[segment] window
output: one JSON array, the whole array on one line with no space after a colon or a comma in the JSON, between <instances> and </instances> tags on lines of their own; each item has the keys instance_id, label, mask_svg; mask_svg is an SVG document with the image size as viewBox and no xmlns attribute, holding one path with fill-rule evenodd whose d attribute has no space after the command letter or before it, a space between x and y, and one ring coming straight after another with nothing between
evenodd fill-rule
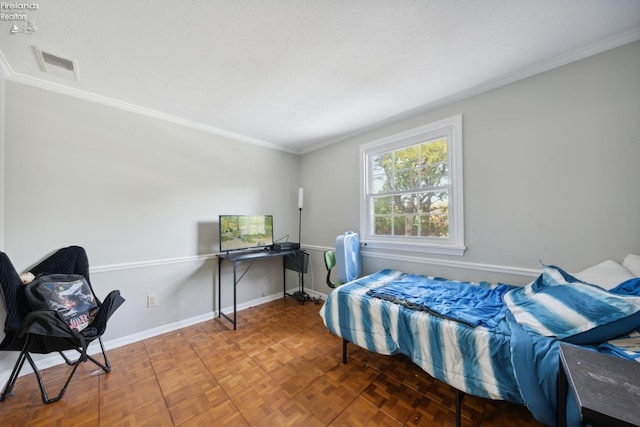
<instances>
[{"instance_id":1,"label":"window","mask_svg":"<svg viewBox=\"0 0 640 427\"><path fill-rule=\"evenodd\" d=\"M462 115L454 117L397 134L380 140L365 144L360 147L361 193L361 240L370 248L388 249L404 251L462 255L464 250L462 171Z\"/></svg>"}]
</instances>

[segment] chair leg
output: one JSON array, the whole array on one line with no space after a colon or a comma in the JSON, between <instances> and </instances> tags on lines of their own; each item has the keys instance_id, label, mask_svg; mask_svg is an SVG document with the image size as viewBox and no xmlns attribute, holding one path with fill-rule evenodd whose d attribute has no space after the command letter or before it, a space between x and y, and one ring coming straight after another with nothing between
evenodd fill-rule
<instances>
[{"instance_id":1,"label":"chair leg","mask_svg":"<svg viewBox=\"0 0 640 427\"><path fill-rule=\"evenodd\" d=\"M65 354L63 351L59 351L59 353L63 359L64 359L66 364L70 366L73 366L75 362L71 361Z\"/></svg>"},{"instance_id":2,"label":"chair leg","mask_svg":"<svg viewBox=\"0 0 640 427\"><path fill-rule=\"evenodd\" d=\"M40 389L43 403L47 404L55 402L62 398L70 381L74 374L79 364L79 361L75 363L71 372L60 392L55 398L50 399L47 394L44 383L42 379L41 374L34 361L26 350L22 350L12 372L11 376L0 397L0 401L4 401L7 397L11 396L16 382L20 372L26 359L29 362L37 379Z\"/></svg>"},{"instance_id":3,"label":"chair leg","mask_svg":"<svg viewBox=\"0 0 640 427\"><path fill-rule=\"evenodd\" d=\"M101 348L101 352L103 357L104 363L102 363L90 355L86 354L86 358L91 361L102 369L107 373L109 373L111 369L111 366L109 361L104 347L103 342L101 337L99 337L98 340ZM59 352L65 361L69 366L72 366L78 362L78 360L74 361L70 360L63 352ZM82 352L78 349L74 349L77 351L82 354Z\"/></svg>"},{"instance_id":4,"label":"chair leg","mask_svg":"<svg viewBox=\"0 0 640 427\"><path fill-rule=\"evenodd\" d=\"M109 361L104 347L103 342L101 337L99 337L98 340L100 345L103 358L104 362L104 364L101 363L90 355L87 355L87 358L102 369L107 373L109 373L111 369L111 366Z\"/></svg>"},{"instance_id":5,"label":"chair leg","mask_svg":"<svg viewBox=\"0 0 640 427\"><path fill-rule=\"evenodd\" d=\"M49 398L41 373L29 353L23 349L20 354L9 379L0 397L0 403L13 394L12 392L20 372L24 364L25 360L29 362L36 377L41 393L42 400L45 405L59 401L64 395L68 386L78 367L83 361L83 356L79 357L76 361L71 361L63 352L59 352L65 361L72 369L63 386L56 397ZM87 359L91 361L102 369L107 373L112 369L106 353L101 337L99 337L99 342L104 360L104 363L89 355L85 355ZM75 349L83 355L80 350Z\"/></svg>"},{"instance_id":6,"label":"chair leg","mask_svg":"<svg viewBox=\"0 0 640 427\"><path fill-rule=\"evenodd\" d=\"M0 402L5 400L9 396L13 395L13 389L23 365L26 359L26 355L24 351L19 354L19 357L13 369L9 379L0 397Z\"/></svg>"},{"instance_id":7,"label":"chair leg","mask_svg":"<svg viewBox=\"0 0 640 427\"><path fill-rule=\"evenodd\" d=\"M42 400L44 404L48 404L56 402L60 400L64 395L66 391L67 387L75 373L80 363L80 360L76 361L73 366L72 370L60 391L58 395L53 398L49 398L42 378L40 372L35 363L28 353L25 355L33 370L38 382L41 393Z\"/></svg>"}]
</instances>

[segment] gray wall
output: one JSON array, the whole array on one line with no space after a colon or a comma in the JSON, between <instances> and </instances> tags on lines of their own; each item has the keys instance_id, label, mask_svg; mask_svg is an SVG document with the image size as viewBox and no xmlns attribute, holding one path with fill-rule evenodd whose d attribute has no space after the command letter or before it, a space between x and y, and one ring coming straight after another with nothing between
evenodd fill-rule
<instances>
[{"instance_id":1,"label":"gray wall","mask_svg":"<svg viewBox=\"0 0 640 427\"><path fill-rule=\"evenodd\" d=\"M15 263L24 268L50 250L73 241L88 248L94 265L108 265L170 258L214 252L217 248L217 214L222 213L273 213L275 217L274 232L284 234L294 232L297 190L297 156L232 140L109 107L15 83L7 84L6 219L9 226L6 232L6 247Z\"/></svg>"},{"instance_id":2,"label":"gray wall","mask_svg":"<svg viewBox=\"0 0 640 427\"><path fill-rule=\"evenodd\" d=\"M5 184L4 162L5 142L5 90L5 79L0 71L0 170L2 171L0 174L0 250L4 251L4 239L5 217L5 204L4 200ZM6 313L0 304L0 325L4 325L6 317ZM0 374L4 368L2 357L0 355ZM1 374L0 378L4 378Z\"/></svg>"},{"instance_id":3,"label":"gray wall","mask_svg":"<svg viewBox=\"0 0 640 427\"><path fill-rule=\"evenodd\" d=\"M212 254L218 250L218 215L224 213L273 214L275 237L286 235L297 236L298 155L237 141L99 104L13 82L7 81L6 86L5 203L4 214L6 223L4 249L20 272L25 270L56 248L73 244L84 245L90 257L92 282L98 295L103 297L112 289L120 289L127 301L112 318L105 338L114 342L134 339L186 322L211 317L217 308L214 286L217 281L217 261ZM237 289L239 301L244 304L264 300L263 295L282 295L282 264L275 259L254 264ZM231 268L224 266L222 309L232 305ZM148 294L158 294L159 307L146 308ZM0 372L12 365L2 355Z\"/></svg>"},{"instance_id":4,"label":"gray wall","mask_svg":"<svg viewBox=\"0 0 640 427\"><path fill-rule=\"evenodd\" d=\"M5 131L6 127L5 114L5 94L6 88L5 79L0 72L0 169L3 173L0 173L0 251L4 248L5 209L4 196L5 185L4 184L5 179L4 174L5 167L4 163L5 141ZM0 320L4 320L1 317Z\"/></svg>"},{"instance_id":5,"label":"gray wall","mask_svg":"<svg viewBox=\"0 0 640 427\"><path fill-rule=\"evenodd\" d=\"M363 250L365 272L391 267L411 272L440 275L469 280L502 280L517 284L526 283L538 268L538 259L576 271L610 258L620 262L627 253L640 253L640 114L640 43L636 42L417 116L302 156L300 164L301 184L305 186L306 211L303 240L319 246L313 253L318 276L322 272L321 250L334 246L335 236L349 230L359 231L359 145L389 135L461 113L463 117L463 138L466 253L462 257L432 256L425 258L402 258L394 254L379 255ZM330 289L316 280L317 291L325 293Z\"/></svg>"}]
</instances>

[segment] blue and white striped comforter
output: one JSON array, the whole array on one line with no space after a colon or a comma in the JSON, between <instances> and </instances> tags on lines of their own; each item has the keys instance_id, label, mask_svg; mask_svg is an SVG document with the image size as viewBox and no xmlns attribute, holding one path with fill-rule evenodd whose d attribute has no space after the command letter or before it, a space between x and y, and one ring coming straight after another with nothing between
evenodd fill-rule
<instances>
[{"instance_id":1,"label":"blue and white striped comforter","mask_svg":"<svg viewBox=\"0 0 640 427\"><path fill-rule=\"evenodd\" d=\"M440 280L411 275L392 270L383 270L344 285L331 292L320 312L326 326L332 333L373 352L389 355L403 353L432 376L464 392L478 396L526 404L536 419L548 425L555 425L557 417L558 344L560 340L640 362L640 278L631 279L608 291L579 281L557 267L545 266L542 274L529 285L505 290L486 283L469 285L482 286L483 290L469 290L458 282L446 284L449 289L440 296L441 291L433 285ZM476 302L490 286L490 304ZM502 304L497 302L495 293L502 293ZM466 301L474 308L469 312ZM499 306L506 303L504 311Z\"/></svg>"},{"instance_id":2,"label":"blue and white striped comforter","mask_svg":"<svg viewBox=\"0 0 640 427\"><path fill-rule=\"evenodd\" d=\"M432 376L464 392L482 397L524 403L512 368L510 344L510 331L508 321L502 318L495 327L478 326L473 327L458 322L366 295L369 290L383 286L406 276L406 274L393 270L383 270L340 287L331 292L320 312L326 326L333 334L344 338L370 351L388 355L400 353L407 355L415 363Z\"/></svg>"}]
</instances>

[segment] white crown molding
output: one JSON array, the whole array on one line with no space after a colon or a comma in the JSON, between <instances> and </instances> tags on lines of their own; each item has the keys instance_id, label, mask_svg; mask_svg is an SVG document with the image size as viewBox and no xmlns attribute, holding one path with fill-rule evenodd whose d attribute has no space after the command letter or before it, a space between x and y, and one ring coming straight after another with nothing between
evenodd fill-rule
<instances>
[{"instance_id":1,"label":"white crown molding","mask_svg":"<svg viewBox=\"0 0 640 427\"><path fill-rule=\"evenodd\" d=\"M380 128L451 104L527 78L615 48L640 40L640 27L618 35L575 50L546 61L540 62L514 72L501 78L464 90L452 95L407 111L370 125L350 133L334 139L313 144L299 149L299 154L305 154L355 137L375 130Z\"/></svg>"},{"instance_id":2,"label":"white crown molding","mask_svg":"<svg viewBox=\"0 0 640 427\"><path fill-rule=\"evenodd\" d=\"M1 74L4 79L7 79L13 74L10 66L4 55L0 49L0 76Z\"/></svg>"},{"instance_id":3,"label":"white crown molding","mask_svg":"<svg viewBox=\"0 0 640 427\"><path fill-rule=\"evenodd\" d=\"M293 149L228 131L179 117L136 105L64 85L57 83L44 80L11 71L10 67L2 55L0 50L0 72L5 73L6 71L5 79L26 85L96 103L112 107L197 130L216 135L280 151L284 151L293 154L298 154L298 151Z\"/></svg>"}]
</instances>

